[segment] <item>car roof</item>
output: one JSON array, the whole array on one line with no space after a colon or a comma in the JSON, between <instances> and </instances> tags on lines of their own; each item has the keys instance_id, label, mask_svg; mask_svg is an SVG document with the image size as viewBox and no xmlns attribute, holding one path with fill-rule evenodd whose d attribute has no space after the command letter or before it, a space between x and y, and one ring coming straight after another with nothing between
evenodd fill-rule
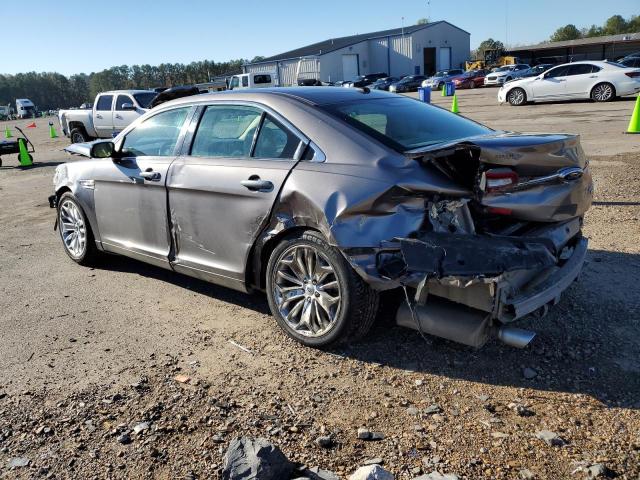
<instances>
[{"instance_id":1,"label":"car roof","mask_svg":"<svg viewBox=\"0 0 640 480\"><path fill-rule=\"evenodd\" d=\"M162 106L205 102L215 100L261 101L271 97L287 98L292 100L315 105L322 105L346 102L363 99L400 98L396 95L385 91L364 88L324 87L281 87L232 90L196 95L173 100Z\"/></svg>"}]
</instances>

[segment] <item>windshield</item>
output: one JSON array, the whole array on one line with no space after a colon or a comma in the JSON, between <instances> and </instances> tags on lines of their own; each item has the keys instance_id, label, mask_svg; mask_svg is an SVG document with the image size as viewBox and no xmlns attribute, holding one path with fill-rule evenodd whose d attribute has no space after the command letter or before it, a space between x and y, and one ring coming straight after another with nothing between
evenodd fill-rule
<instances>
[{"instance_id":1,"label":"windshield","mask_svg":"<svg viewBox=\"0 0 640 480\"><path fill-rule=\"evenodd\" d=\"M370 100L362 100L322 106L321 108L386 145L401 152L451 140L473 136L486 134L492 131L488 128L467 119L450 113L443 109L406 97L401 98L389 98Z\"/></svg>"},{"instance_id":2,"label":"windshield","mask_svg":"<svg viewBox=\"0 0 640 480\"><path fill-rule=\"evenodd\" d=\"M407 76L400 80L398 83L408 83L413 81L417 78L414 76Z\"/></svg>"},{"instance_id":3,"label":"windshield","mask_svg":"<svg viewBox=\"0 0 640 480\"><path fill-rule=\"evenodd\" d=\"M503 72L510 71L515 67L511 66L502 66L504 67L500 67L494 71L498 72Z\"/></svg>"},{"instance_id":4,"label":"windshield","mask_svg":"<svg viewBox=\"0 0 640 480\"><path fill-rule=\"evenodd\" d=\"M151 102L158 94L154 92L145 92L143 93L137 93L133 94L133 96L142 109L143 107L144 109L149 108L149 105Z\"/></svg>"},{"instance_id":5,"label":"windshield","mask_svg":"<svg viewBox=\"0 0 640 480\"><path fill-rule=\"evenodd\" d=\"M624 64L623 66L621 63L609 61L604 61L609 65L610 65L621 68L626 68Z\"/></svg>"}]
</instances>

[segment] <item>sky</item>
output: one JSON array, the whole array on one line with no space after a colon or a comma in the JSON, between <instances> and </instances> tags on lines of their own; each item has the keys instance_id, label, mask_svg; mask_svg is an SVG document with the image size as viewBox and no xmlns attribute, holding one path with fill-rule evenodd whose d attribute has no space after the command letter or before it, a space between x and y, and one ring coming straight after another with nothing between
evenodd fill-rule
<instances>
[{"instance_id":1,"label":"sky","mask_svg":"<svg viewBox=\"0 0 640 480\"><path fill-rule=\"evenodd\" d=\"M202 60L222 61L240 58L250 59L258 55L269 56L326 39L414 24L419 18L428 17L433 21L446 20L471 33L471 48L490 37L508 44L530 44L545 40L559 27L573 22L578 28L602 23L614 13L627 17L640 13L639 0L617 0L604 3L600 0L369 0L365 1L347 0L294 1L272 0L217 1L213 0L99 1L91 0L10 0L2 5L3 22L0 61L0 73L15 73L29 71L54 71L66 74L97 71L117 65L180 63Z\"/></svg>"}]
</instances>

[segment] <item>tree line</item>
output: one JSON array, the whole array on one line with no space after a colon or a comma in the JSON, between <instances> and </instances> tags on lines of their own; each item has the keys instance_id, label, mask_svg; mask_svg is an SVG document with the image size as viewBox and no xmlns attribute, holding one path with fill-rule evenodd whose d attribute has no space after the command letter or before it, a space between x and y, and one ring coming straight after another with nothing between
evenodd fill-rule
<instances>
[{"instance_id":1,"label":"tree line","mask_svg":"<svg viewBox=\"0 0 640 480\"><path fill-rule=\"evenodd\" d=\"M573 24L568 24L557 29L551 36L549 40L551 42L572 40L609 35L615 35L619 34L640 32L640 16L636 15L632 15L628 20L619 15L613 15L607 19L603 25L599 26L594 24L589 27L584 27L579 29Z\"/></svg>"},{"instance_id":2,"label":"tree line","mask_svg":"<svg viewBox=\"0 0 640 480\"><path fill-rule=\"evenodd\" d=\"M86 102L92 102L98 92L119 89L145 89L207 82L217 76L234 74L241 72L241 67L247 60L239 59L225 62L201 61L185 64L177 63L173 64L169 63L153 66L149 65L117 66L97 72L67 76L53 72L29 72L12 75L0 74L0 105L11 104L15 109L15 98L28 98L41 110L76 107ZM263 57L256 57L251 61L258 61Z\"/></svg>"}]
</instances>

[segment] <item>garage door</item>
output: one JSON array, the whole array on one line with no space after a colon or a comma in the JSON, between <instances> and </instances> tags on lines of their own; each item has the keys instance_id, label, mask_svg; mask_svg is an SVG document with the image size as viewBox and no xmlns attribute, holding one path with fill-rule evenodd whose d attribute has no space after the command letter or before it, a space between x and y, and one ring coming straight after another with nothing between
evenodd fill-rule
<instances>
[{"instance_id":1,"label":"garage door","mask_svg":"<svg viewBox=\"0 0 640 480\"><path fill-rule=\"evenodd\" d=\"M440 53L439 57L439 70L446 70L451 68L451 47L441 47L439 53Z\"/></svg>"},{"instance_id":2,"label":"garage door","mask_svg":"<svg viewBox=\"0 0 640 480\"><path fill-rule=\"evenodd\" d=\"M353 80L357 77L359 73L358 64L358 54L342 54L343 76L343 80L348 81Z\"/></svg>"}]
</instances>

